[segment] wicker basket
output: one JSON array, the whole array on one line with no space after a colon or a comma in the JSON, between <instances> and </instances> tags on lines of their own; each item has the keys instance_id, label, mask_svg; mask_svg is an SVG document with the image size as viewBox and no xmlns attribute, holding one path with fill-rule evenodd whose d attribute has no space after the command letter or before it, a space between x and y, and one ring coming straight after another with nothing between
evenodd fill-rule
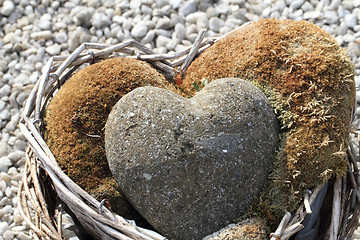
<instances>
[{"instance_id":1,"label":"wicker basket","mask_svg":"<svg viewBox=\"0 0 360 240\"><path fill-rule=\"evenodd\" d=\"M105 207L103 202L99 202L73 182L59 167L53 155L43 139L44 130L42 123L45 109L54 92L82 65L88 63L117 56L130 56L140 60L147 61L166 76L170 78L185 71L195 56L207 48L219 39L204 39L206 31L202 30L192 46L183 51L171 54L156 54L151 50L132 40L112 46L102 44L84 43L68 56L52 56L44 67L42 75L35 85L27 101L22 119L20 123L20 128L29 143L26 155L23 179L18 191L18 207L20 213L30 227L35 239L63 239L61 217L61 213L55 209L54 202L58 198L66 204L79 221L86 231L96 238L101 239L164 239L166 238L152 231L138 227ZM351 237L358 224L360 205L360 193L358 189L360 179L354 150L351 145L347 154L349 170L347 176L330 181L327 187L333 189L332 217L325 239L347 239ZM271 234L271 239L288 239L304 227L302 224L306 216L312 212L311 208L318 194L321 190L321 186L305 195L304 200L298 211L294 214L286 213L275 233Z\"/></svg>"}]
</instances>

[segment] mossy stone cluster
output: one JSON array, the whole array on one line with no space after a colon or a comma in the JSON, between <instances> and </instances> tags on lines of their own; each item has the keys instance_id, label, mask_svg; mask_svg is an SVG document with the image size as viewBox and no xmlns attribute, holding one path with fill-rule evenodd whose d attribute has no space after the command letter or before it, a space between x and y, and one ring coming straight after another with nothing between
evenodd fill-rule
<instances>
[{"instance_id":1,"label":"mossy stone cluster","mask_svg":"<svg viewBox=\"0 0 360 240\"><path fill-rule=\"evenodd\" d=\"M74 74L60 89L50 102L47 108L45 120L46 128L45 139L52 152L63 170L73 181L100 201L104 199L110 199L111 208L126 218L137 219L129 204L121 194L108 166L105 153L104 140L105 125L107 117L115 103L125 94L140 86L155 86L165 88L171 88L163 76L145 62L128 58L112 58L86 67Z\"/></svg>"},{"instance_id":2,"label":"mossy stone cluster","mask_svg":"<svg viewBox=\"0 0 360 240\"><path fill-rule=\"evenodd\" d=\"M310 188L326 181L334 175L343 175L347 170L347 161L344 156L348 146L349 127L355 92L353 66L345 49L341 48L333 37L319 27L311 23L304 21L269 19L261 19L229 34L202 53L189 67L182 86L185 95L191 96L195 94L193 81L200 85L203 78L212 81L219 78L230 77L242 78L251 81L262 89L270 99L283 129L281 136L281 146L276 157L270 183L266 194L273 204L278 206L284 210L292 210L296 207L306 188Z\"/></svg>"}]
</instances>

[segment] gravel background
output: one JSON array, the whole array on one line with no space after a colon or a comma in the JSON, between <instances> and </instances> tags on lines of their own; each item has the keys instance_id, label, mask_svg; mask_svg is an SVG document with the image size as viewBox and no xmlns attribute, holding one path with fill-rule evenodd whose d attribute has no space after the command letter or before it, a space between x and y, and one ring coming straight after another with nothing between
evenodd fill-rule
<instances>
[{"instance_id":1,"label":"gravel background","mask_svg":"<svg viewBox=\"0 0 360 240\"><path fill-rule=\"evenodd\" d=\"M27 144L18 126L26 98L40 75L41 69L50 56L68 54L82 42L93 42L115 44L131 38L136 39L159 53L181 50L185 46L191 45L200 29L208 28L208 36L221 36L242 24L263 17L287 18L300 20L304 19L315 23L333 35L343 47L348 48L356 70L356 87L360 86L360 0L313 0L309 1L299 0L249 0L222 0L216 1L184 0L134 0L130 1L120 0L84 0L57 1L45 0L0 0L0 147L0 239L32 239L26 225L21 219L16 208L17 202L16 197L24 161L24 150ZM63 219L66 224L71 225L71 219ZM360 240L360 230L353 236ZM357 90L357 102L360 102L360 92ZM66 237L70 238L73 234L69 233ZM360 107L355 113L360 114Z\"/></svg>"}]
</instances>

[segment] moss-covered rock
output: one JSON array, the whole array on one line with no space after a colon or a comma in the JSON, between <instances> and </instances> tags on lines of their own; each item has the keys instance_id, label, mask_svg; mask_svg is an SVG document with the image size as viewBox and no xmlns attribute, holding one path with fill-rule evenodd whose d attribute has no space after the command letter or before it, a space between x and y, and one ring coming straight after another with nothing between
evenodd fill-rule
<instances>
[{"instance_id":1,"label":"moss-covered rock","mask_svg":"<svg viewBox=\"0 0 360 240\"><path fill-rule=\"evenodd\" d=\"M284 210L293 210L303 195L303 190L314 186L326 181L334 175L343 175L347 170L347 163L344 157L348 144L349 127L351 112L354 105L354 99L355 91L353 66L345 49L341 48L333 37L314 24L304 21L269 19L262 19L227 35L201 54L189 67L182 86L185 95L191 96L195 94L193 81L200 85L203 77L210 81L220 78L229 77L243 78L252 82L264 90L270 99L282 125L283 131L281 136L282 144L277 155L267 192L263 197L271 200L270 208L276 206Z\"/></svg>"},{"instance_id":2,"label":"moss-covered rock","mask_svg":"<svg viewBox=\"0 0 360 240\"><path fill-rule=\"evenodd\" d=\"M47 108L45 120L46 127L45 138L48 145L55 156L60 166L67 175L82 188L99 200L110 199L111 208L126 218L139 219L125 199L121 194L108 166L105 153L104 142L104 133L107 117L113 106L123 95L140 86L155 86L165 88L172 88L163 77L147 63L129 58L112 58L86 67L74 74L61 88L50 102Z\"/></svg>"}]
</instances>

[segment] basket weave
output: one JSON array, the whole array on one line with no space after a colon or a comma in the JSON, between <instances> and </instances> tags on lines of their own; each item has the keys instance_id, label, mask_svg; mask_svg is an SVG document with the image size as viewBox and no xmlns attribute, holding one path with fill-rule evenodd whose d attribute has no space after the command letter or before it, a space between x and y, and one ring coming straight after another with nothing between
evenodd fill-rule
<instances>
[{"instance_id":1,"label":"basket weave","mask_svg":"<svg viewBox=\"0 0 360 240\"><path fill-rule=\"evenodd\" d=\"M26 159L23 178L19 188L18 197L18 210L31 229L32 234L35 239L64 239L62 232L61 211L53 210L56 197L65 203L87 231L97 239L131 239L152 240L165 238L157 233L146 229L140 228L103 206L103 202L99 202L73 182L58 166L55 158L43 139L44 130L43 125L44 110L55 91L62 86L69 77L82 65L117 56L128 56L148 62L169 78L184 73L194 57L219 39L204 39L206 31L202 30L191 47L183 51L170 54L156 54L136 41L132 40L111 46L103 44L84 43L68 56L55 56L50 58L44 67L42 75L36 83L28 98L20 125L21 130L29 143L29 147L26 152ZM336 179L329 187L333 187L333 206L331 224L324 239L347 239L351 237L358 224L360 208L360 195L358 188L360 181L354 150L351 145L347 153L349 171L346 176ZM271 239L287 239L303 228L302 222L307 214L311 214L311 207L322 186L306 193L303 203L295 214L286 213L275 233L271 233Z\"/></svg>"}]
</instances>

